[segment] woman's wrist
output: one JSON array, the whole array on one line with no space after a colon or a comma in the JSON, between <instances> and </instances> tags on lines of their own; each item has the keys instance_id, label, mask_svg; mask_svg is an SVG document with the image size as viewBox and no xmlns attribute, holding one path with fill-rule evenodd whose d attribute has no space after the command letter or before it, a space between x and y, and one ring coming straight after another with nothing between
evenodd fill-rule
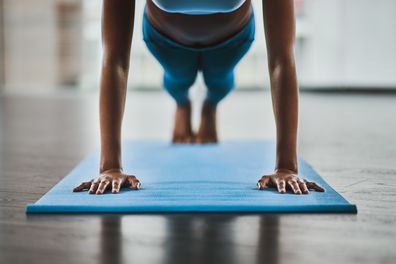
<instances>
[{"instance_id":1,"label":"woman's wrist","mask_svg":"<svg viewBox=\"0 0 396 264\"><path fill-rule=\"evenodd\" d=\"M296 174L298 173L297 169L282 168L278 167L279 168L275 168L274 172L277 173L287 173Z\"/></svg>"},{"instance_id":2,"label":"woman's wrist","mask_svg":"<svg viewBox=\"0 0 396 264\"><path fill-rule=\"evenodd\" d=\"M298 161L297 156L296 145L294 141L289 140L287 144L285 143L280 144L280 143L277 144L276 153L276 160L275 169L287 169L293 171L297 174L298 168Z\"/></svg>"},{"instance_id":3,"label":"woman's wrist","mask_svg":"<svg viewBox=\"0 0 396 264\"><path fill-rule=\"evenodd\" d=\"M117 170L121 172L123 170L121 162L119 160L113 161L115 160L111 160L101 159L100 166L100 173L102 173L106 171L112 170L117 171Z\"/></svg>"},{"instance_id":4,"label":"woman's wrist","mask_svg":"<svg viewBox=\"0 0 396 264\"><path fill-rule=\"evenodd\" d=\"M100 172L102 173L123 173L123 172L122 168L110 168L112 169L107 169Z\"/></svg>"},{"instance_id":5,"label":"woman's wrist","mask_svg":"<svg viewBox=\"0 0 396 264\"><path fill-rule=\"evenodd\" d=\"M276 163L275 170L275 171L284 170L289 170L295 172L293 173L297 173L298 171L298 163L296 158L290 158L292 159L282 160L278 159Z\"/></svg>"}]
</instances>

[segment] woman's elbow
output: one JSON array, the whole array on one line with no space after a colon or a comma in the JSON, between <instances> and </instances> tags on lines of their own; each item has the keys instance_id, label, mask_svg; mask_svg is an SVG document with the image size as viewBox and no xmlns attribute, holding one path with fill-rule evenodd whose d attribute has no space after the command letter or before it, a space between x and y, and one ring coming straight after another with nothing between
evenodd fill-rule
<instances>
[{"instance_id":1,"label":"woman's elbow","mask_svg":"<svg viewBox=\"0 0 396 264\"><path fill-rule=\"evenodd\" d=\"M125 55L114 52L108 51L105 50L103 54L102 65L105 67L110 67L119 69L119 70L127 72L129 68L129 56L125 56Z\"/></svg>"},{"instance_id":2,"label":"woman's elbow","mask_svg":"<svg viewBox=\"0 0 396 264\"><path fill-rule=\"evenodd\" d=\"M295 61L294 52L290 51L291 52L285 52L274 54L269 54L268 63L269 70L270 74L275 74L281 72L287 72L291 70L295 71Z\"/></svg>"}]
</instances>

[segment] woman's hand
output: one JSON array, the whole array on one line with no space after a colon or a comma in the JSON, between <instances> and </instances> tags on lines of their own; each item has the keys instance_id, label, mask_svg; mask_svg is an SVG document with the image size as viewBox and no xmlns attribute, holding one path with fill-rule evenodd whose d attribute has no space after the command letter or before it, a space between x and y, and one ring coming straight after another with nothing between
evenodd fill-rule
<instances>
[{"instance_id":1,"label":"woman's hand","mask_svg":"<svg viewBox=\"0 0 396 264\"><path fill-rule=\"evenodd\" d=\"M88 182L84 182L80 184L80 185L73 189L73 192L80 192L86 189L89 189L89 194L103 194L106 190L111 188L112 193L118 193L121 187L129 187L136 190L139 189L141 185L139 181L135 176L131 175L123 174L122 170L116 169L112 169L103 172L96 178Z\"/></svg>"},{"instance_id":2,"label":"woman's hand","mask_svg":"<svg viewBox=\"0 0 396 264\"><path fill-rule=\"evenodd\" d=\"M290 189L294 194L309 194L309 188L319 192L323 192L326 190L315 182L311 182L305 179L301 179L296 172L286 169L277 169L273 174L269 175L265 175L258 181L257 185L260 190L264 189L267 187L277 188L279 193L286 193L286 189Z\"/></svg>"}]
</instances>

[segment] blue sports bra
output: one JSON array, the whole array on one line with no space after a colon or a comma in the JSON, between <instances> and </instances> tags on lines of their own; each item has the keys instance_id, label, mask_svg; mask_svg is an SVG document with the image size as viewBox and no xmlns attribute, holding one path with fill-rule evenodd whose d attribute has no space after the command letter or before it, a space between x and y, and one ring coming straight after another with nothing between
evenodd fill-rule
<instances>
[{"instance_id":1,"label":"blue sports bra","mask_svg":"<svg viewBox=\"0 0 396 264\"><path fill-rule=\"evenodd\" d=\"M154 4L164 11L172 13L195 14L197 15L200 14L226 13L234 11L240 7L247 0L152 0Z\"/></svg>"}]
</instances>

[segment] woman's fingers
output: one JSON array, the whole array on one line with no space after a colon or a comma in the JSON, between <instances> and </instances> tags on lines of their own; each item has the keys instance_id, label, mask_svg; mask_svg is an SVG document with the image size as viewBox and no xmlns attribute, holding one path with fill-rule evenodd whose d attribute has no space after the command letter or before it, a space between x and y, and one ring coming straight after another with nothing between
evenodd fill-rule
<instances>
[{"instance_id":1,"label":"woman's fingers","mask_svg":"<svg viewBox=\"0 0 396 264\"><path fill-rule=\"evenodd\" d=\"M277 188L279 193L286 193L286 184L284 180L279 180L276 182Z\"/></svg>"},{"instance_id":2,"label":"woman's fingers","mask_svg":"<svg viewBox=\"0 0 396 264\"><path fill-rule=\"evenodd\" d=\"M270 177L268 176L264 176L257 182L257 186L259 190L261 190L267 187L268 184L270 180Z\"/></svg>"},{"instance_id":3,"label":"woman's fingers","mask_svg":"<svg viewBox=\"0 0 396 264\"><path fill-rule=\"evenodd\" d=\"M309 192L309 191L305 182L301 180L298 181L300 189L301 190L303 194L308 194Z\"/></svg>"},{"instance_id":4,"label":"woman's fingers","mask_svg":"<svg viewBox=\"0 0 396 264\"><path fill-rule=\"evenodd\" d=\"M96 194L103 194L106 190L110 183L110 181L108 180L102 180L100 183L96 192Z\"/></svg>"},{"instance_id":5,"label":"woman's fingers","mask_svg":"<svg viewBox=\"0 0 396 264\"><path fill-rule=\"evenodd\" d=\"M325 192L325 189L316 183L314 182L312 182L305 180L306 186L310 189L314 189L316 191L321 192Z\"/></svg>"},{"instance_id":6,"label":"woman's fingers","mask_svg":"<svg viewBox=\"0 0 396 264\"><path fill-rule=\"evenodd\" d=\"M91 185L90 189L89 190L89 194L95 194L99 186L99 182L98 180L94 180Z\"/></svg>"},{"instance_id":7,"label":"woman's fingers","mask_svg":"<svg viewBox=\"0 0 396 264\"><path fill-rule=\"evenodd\" d=\"M122 187L129 187L132 189L140 189L141 185L139 181L135 176L131 175L126 175L117 171L107 171L103 173L98 177L88 182L83 182L72 190L75 192L79 192L85 189L89 189L89 194L97 194L99 195L104 193L108 190L110 190L114 193L119 193Z\"/></svg>"},{"instance_id":8,"label":"woman's fingers","mask_svg":"<svg viewBox=\"0 0 396 264\"><path fill-rule=\"evenodd\" d=\"M300 194L302 193L298 184L297 180L293 179L288 181L287 180L288 185L295 195L296 194Z\"/></svg>"},{"instance_id":9,"label":"woman's fingers","mask_svg":"<svg viewBox=\"0 0 396 264\"><path fill-rule=\"evenodd\" d=\"M300 178L295 174L288 174L284 175L276 174L271 175L266 175L262 176L260 180L256 183L259 190L264 189L268 187L276 187L279 193L286 193L286 189L290 189L294 194L309 194L309 188L319 192L323 192L326 190L318 184L314 182L309 181L305 179Z\"/></svg>"},{"instance_id":10,"label":"woman's fingers","mask_svg":"<svg viewBox=\"0 0 396 264\"><path fill-rule=\"evenodd\" d=\"M131 189L135 189L136 190L140 189L141 185L141 184L138 179L135 176L131 175L129 176L127 176L126 180L129 185Z\"/></svg>"},{"instance_id":11,"label":"woman's fingers","mask_svg":"<svg viewBox=\"0 0 396 264\"><path fill-rule=\"evenodd\" d=\"M82 190L89 189L91 187L92 181L88 181L90 182L83 182L78 186L73 189L73 192L81 192Z\"/></svg>"},{"instance_id":12,"label":"woman's fingers","mask_svg":"<svg viewBox=\"0 0 396 264\"><path fill-rule=\"evenodd\" d=\"M112 185L112 193L118 193L120 190L121 184L121 180L113 180Z\"/></svg>"}]
</instances>

